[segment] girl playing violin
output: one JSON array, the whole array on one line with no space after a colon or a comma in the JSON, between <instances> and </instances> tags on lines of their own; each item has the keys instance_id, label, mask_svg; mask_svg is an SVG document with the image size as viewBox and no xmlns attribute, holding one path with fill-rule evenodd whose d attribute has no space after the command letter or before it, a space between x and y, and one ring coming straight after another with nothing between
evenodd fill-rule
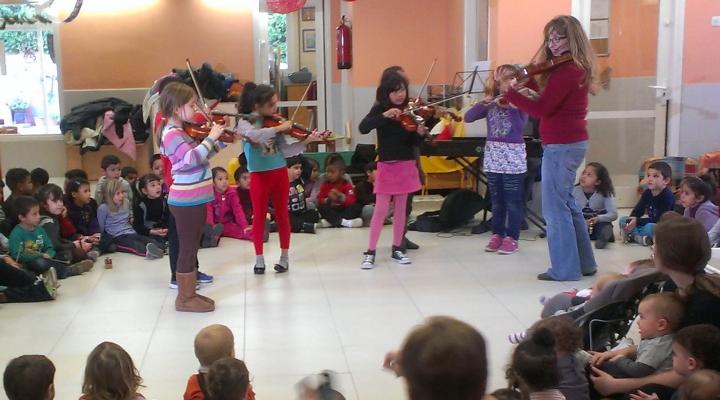
<instances>
[{"instance_id":1,"label":"girl playing violin","mask_svg":"<svg viewBox=\"0 0 720 400\"><path fill-rule=\"evenodd\" d=\"M251 82L245 84L239 107L240 113L255 115L254 121L238 119L237 130L245 139L244 149L250 173L250 191L253 210L253 220L257 228L252 231L256 257L254 274L265 274L265 263L263 253L263 245L264 233L262 227L257 221L264 221L270 198L275 208L275 218L279 235L281 252L280 260L274 266L275 271L279 273L287 272L289 268L290 225L288 212L289 192L289 180L285 158L297 155L303 152L307 143L322 140L322 135L314 131L301 141L289 145L283 132L289 131L294 126L290 120L271 127L263 127L264 119L271 119L276 115L278 99L274 89L268 85L258 85Z\"/></svg>"},{"instance_id":2,"label":"girl playing violin","mask_svg":"<svg viewBox=\"0 0 720 400\"><path fill-rule=\"evenodd\" d=\"M409 194L418 191L421 187L416 160L416 149L427 133L427 128L422 124L417 124L417 132L410 132L404 129L397 119L408 104L408 81L403 75L396 73L383 74L376 95L376 102L368 114L360 123L359 129L362 134L367 134L374 129L377 133L378 146L377 150L379 161L377 165L377 173L374 190L376 197L375 209L372 217L368 250L364 254L362 269L370 269L374 268L377 243L392 199L394 206L392 259L401 264L410 264L410 260L405 254L405 250L402 246L406 220L407 199Z\"/></svg>"},{"instance_id":3,"label":"girl playing violin","mask_svg":"<svg viewBox=\"0 0 720 400\"><path fill-rule=\"evenodd\" d=\"M523 190L525 174L527 170L525 145L523 137L523 131L528 118L526 113L512 106L493 101L483 101L472 107L463 117L467 123L483 118L487 118L488 132L483 161L483 168L487 176L492 202L492 235L489 242L485 248L486 252L497 252L501 254L512 254L518 250L518 242L523 213ZM488 76L485 93L488 100L500 94L506 93L510 86L510 82L518 71L517 67L507 64L498 67Z\"/></svg>"},{"instance_id":4,"label":"girl playing violin","mask_svg":"<svg viewBox=\"0 0 720 400\"><path fill-rule=\"evenodd\" d=\"M195 113L197 99L193 88L179 82L174 82L167 85L162 91L159 102L161 113L169 119L161 134L161 152L170 159L173 182L169 189L168 204L175 221L179 238L179 252L176 275L178 290L175 306L177 311L194 312L208 312L214 310L214 300L196 293L197 274L196 269L197 254L206 217L206 203L213 201L213 185L208 159L218 153L226 145L218 140L223 133L224 125L213 125L207 136L199 143L186 134L183 128L184 123L192 121Z\"/></svg>"},{"instance_id":5,"label":"girl playing violin","mask_svg":"<svg viewBox=\"0 0 720 400\"><path fill-rule=\"evenodd\" d=\"M538 99L530 99L518 93L520 86L516 79L511 82L512 87L505 96L513 105L533 116L540 118L540 134L544 149L542 164L542 182L543 216L547 223L547 234L551 265L548 271L537 276L539 280L577 281L583 276L594 275L597 269L585 220L580 209L576 204L572 194L576 171L584 158L588 147L588 137L586 116L588 107L588 94L592 87L595 70L594 54L587 37L578 20L571 16L557 16L544 27L544 41L535 59L538 64L566 54L573 56L571 61L561 63L539 75L538 85L530 83L531 88L539 92Z\"/></svg>"}]
</instances>

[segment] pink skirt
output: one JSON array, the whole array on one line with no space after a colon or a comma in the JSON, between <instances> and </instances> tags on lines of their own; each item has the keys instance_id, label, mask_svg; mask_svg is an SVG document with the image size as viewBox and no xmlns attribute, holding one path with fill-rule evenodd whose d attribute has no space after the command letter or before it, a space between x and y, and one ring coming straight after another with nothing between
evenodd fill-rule
<instances>
[{"instance_id":1,"label":"pink skirt","mask_svg":"<svg viewBox=\"0 0 720 400\"><path fill-rule=\"evenodd\" d=\"M393 195L413 193L421 189L417 160L403 160L401 161L378 162L376 180L374 186L374 194L388 194Z\"/></svg>"}]
</instances>

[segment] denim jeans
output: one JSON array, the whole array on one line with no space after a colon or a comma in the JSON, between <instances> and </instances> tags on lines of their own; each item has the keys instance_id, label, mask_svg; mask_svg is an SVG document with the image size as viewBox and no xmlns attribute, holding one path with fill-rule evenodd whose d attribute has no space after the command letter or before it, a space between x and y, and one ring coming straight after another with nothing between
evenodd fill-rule
<instances>
[{"instance_id":1,"label":"denim jeans","mask_svg":"<svg viewBox=\"0 0 720 400\"><path fill-rule=\"evenodd\" d=\"M542 166L542 206L543 216L547 224L547 236L551 265L548 272L554 280L563 281L577 280L581 279L583 273L593 273L597 267L594 257L585 219L572 194L576 172L586 154L588 145L587 141L568 144L555 144L545 145Z\"/></svg>"},{"instance_id":2,"label":"denim jeans","mask_svg":"<svg viewBox=\"0 0 720 400\"><path fill-rule=\"evenodd\" d=\"M634 241L636 236L648 236L652 238L654 230L656 224L648 222L640 226L636 226L630 233L631 239L632 237ZM620 226L624 233L625 227L629 221L629 217L621 217L619 221Z\"/></svg>"},{"instance_id":3,"label":"denim jeans","mask_svg":"<svg viewBox=\"0 0 720 400\"><path fill-rule=\"evenodd\" d=\"M503 237L508 236L517 241L519 237L520 227L524 214L522 205L524 180L525 174L504 174L488 172L487 175L492 204L492 232Z\"/></svg>"}]
</instances>

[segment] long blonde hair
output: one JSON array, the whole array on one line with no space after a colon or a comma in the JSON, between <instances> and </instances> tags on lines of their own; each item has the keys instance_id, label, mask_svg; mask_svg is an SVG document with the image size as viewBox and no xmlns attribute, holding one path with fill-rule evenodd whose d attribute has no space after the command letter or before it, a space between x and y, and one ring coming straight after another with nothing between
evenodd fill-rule
<instances>
[{"instance_id":1,"label":"long blonde hair","mask_svg":"<svg viewBox=\"0 0 720 400\"><path fill-rule=\"evenodd\" d=\"M485 84L485 88L484 92L486 96L494 97L499 95L499 82L504 79L511 79L518 73L519 69L517 66L510 64L504 64L497 67L492 73L488 74Z\"/></svg>"},{"instance_id":2,"label":"long blonde hair","mask_svg":"<svg viewBox=\"0 0 720 400\"><path fill-rule=\"evenodd\" d=\"M567 37L570 53L576 65L585 71L583 85L588 85L591 93L595 94L599 88L597 81L597 69L595 61L595 53L585 32L580 23L574 16L562 15L554 18L545 25L543 32L544 40L536 54L533 61L537 63L541 63L553 58L553 55L547 45L551 31ZM551 71L547 71L537 77L539 85L543 88L547 80Z\"/></svg>"},{"instance_id":3,"label":"long blonde hair","mask_svg":"<svg viewBox=\"0 0 720 400\"><path fill-rule=\"evenodd\" d=\"M102 200L107 206L111 212L117 212L121 210L128 208L128 199L126 198L123 199L123 204L119 205L115 204L113 199L116 192L124 190L118 179L111 179L106 181Z\"/></svg>"}]
</instances>

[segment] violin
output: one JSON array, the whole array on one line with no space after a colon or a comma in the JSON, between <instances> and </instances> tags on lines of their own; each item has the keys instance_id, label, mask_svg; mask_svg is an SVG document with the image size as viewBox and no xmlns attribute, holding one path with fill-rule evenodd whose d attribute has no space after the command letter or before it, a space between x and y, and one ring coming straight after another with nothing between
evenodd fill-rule
<instances>
[{"instance_id":1,"label":"violin","mask_svg":"<svg viewBox=\"0 0 720 400\"><path fill-rule=\"evenodd\" d=\"M553 69L563 63L574 60L569 52L564 54L539 63L531 63L521 68L513 77L518 81L519 85L516 90L520 91L523 89L531 90L524 87L524 85L532 76L546 72ZM494 102L500 105L505 106L509 106L509 102L503 93L491 99L483 101L488 104Z\"/></svg>"},{"instance_id":2,"label":"violin","mask_svg":"<svg viewBox=\"0 0 720 400\"><path fill-rule=\"evenodd\" d=\"M208 136L212 128L212 126L216 124L221 125L225 124L224 117L217 115L213 115L210 123L206 122L183 122L183 131L196 141L202 141ZM221 141L227 143L234 143L236 140L236 132L230 129L224 129L219 139Z\"/></svg>"}]
</instances>

